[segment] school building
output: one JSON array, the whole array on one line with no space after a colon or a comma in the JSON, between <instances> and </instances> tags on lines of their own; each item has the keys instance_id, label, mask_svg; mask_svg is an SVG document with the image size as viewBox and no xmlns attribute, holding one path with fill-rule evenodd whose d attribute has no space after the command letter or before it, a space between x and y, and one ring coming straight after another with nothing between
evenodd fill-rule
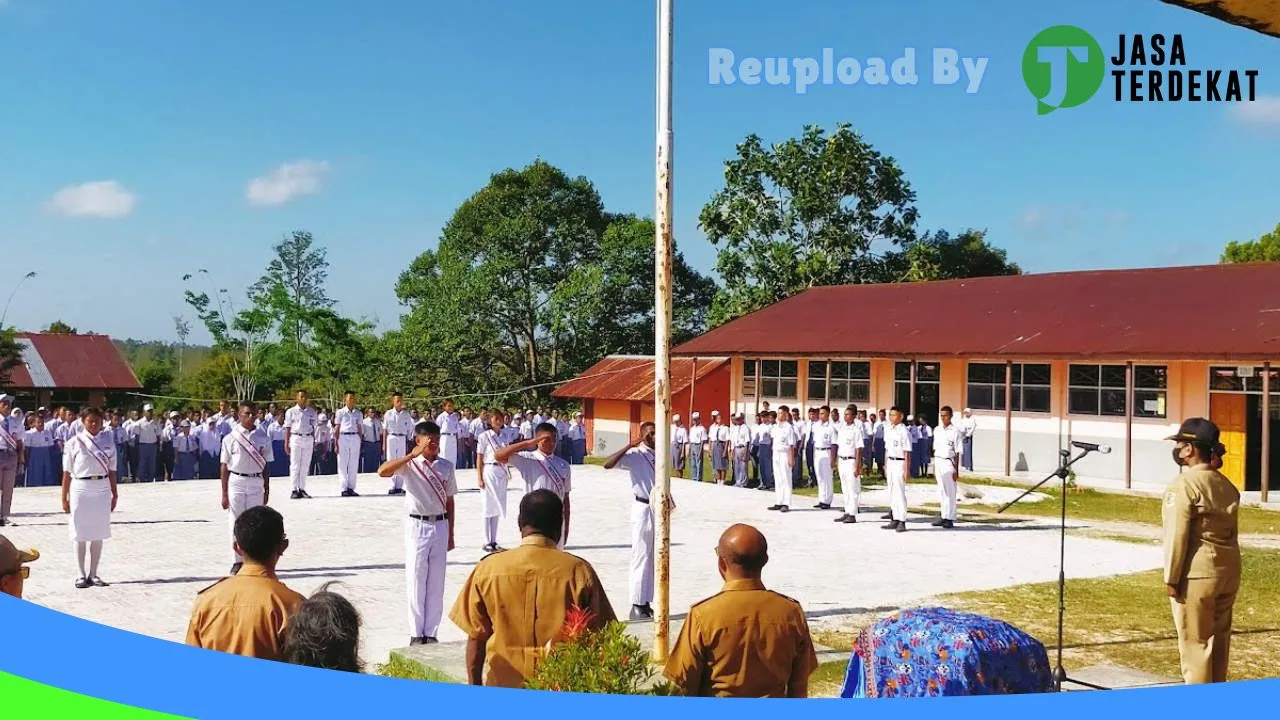
<instances>
[{"instance_id":1,"label":"school building","mask_svg":"<svg viewBox=\"0 0 1280 720\"><path fill-rule=\"evenodd\" d=\"M90 405L103 406L106 402L107 394L140 390L141 386L130 367L110 337L102 335L47 333L18 333L16 339L22 351L22 363L10 370L3 389L16 397L17 407L29 412L40 407L52 408L61 405L76 408Z\"/></svg>"},{"instance_id":2,"label":"school building","mask_svg":"<svg viewBox=\"0 0 1280 720\"><path fill-rule=\"evenodd\" d=\"M618 356L605 358L572 380L556 388L551 395L556 398L581 400L588 437L588 454L610 456L638 434L640 424L655 418L654 385L654 359L650 356ZM726 357L702 357L698 358L672 358L671 366L673 414L680 414L686 425L693 412L700 412L704 424L709 425L713 409L725 416L731 400L730 360Z\"/></svg>"},{"instance_id":3,"label":"school building","mask_svg":"<svg viewBox=\"0 0 1280 720\"><path fill-rule=\"evenodd\" d=\"M1043 274L922 283L818 287L714 329L673 349L673 362L713 361L728 378L728 393L717 409L746 412L749 418L764 404L812 407L823 405L884 409L895 405L936 425L939 407L971 408L978 423L974 443L975 472L1038 479L1056 469L1060 450L1074 440L1110 445L1112 453L1090 455L1073 466L1079 478L1120 487L1158 490L1176 475L1167 438L1185 417L1204 416L1219 424L1228 453L1223 472L1242 488L1262 493L1280 488L1280 456L1274 422L1280 415L1280 264L1252 264ZM652 402L652 361L637 375L632 402ZM607 405L612 417L627 417L625 406ZM698 383L694 395L714 396Z\"/></svg>"}]
</instances>

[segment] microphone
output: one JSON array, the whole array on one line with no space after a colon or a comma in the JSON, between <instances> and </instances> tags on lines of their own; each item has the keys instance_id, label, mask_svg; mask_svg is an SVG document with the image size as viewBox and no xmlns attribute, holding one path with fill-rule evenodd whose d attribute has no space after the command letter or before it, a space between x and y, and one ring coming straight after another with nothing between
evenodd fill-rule
<instances>
[{"instance_id":1,"label":"microphone","mask_svg":"<svg viewBox=\"0 0 1280 720\"><path fill-rule=\"evenodd\" d=\"M1111 447L1107 445L1102 445L1094 443L1089 443L1078 441L1072 441L1071 445L1077 448L1093 452L1098 452L1102 454L1109 454L1111 451Z\"/></svg>"}]
</instances>

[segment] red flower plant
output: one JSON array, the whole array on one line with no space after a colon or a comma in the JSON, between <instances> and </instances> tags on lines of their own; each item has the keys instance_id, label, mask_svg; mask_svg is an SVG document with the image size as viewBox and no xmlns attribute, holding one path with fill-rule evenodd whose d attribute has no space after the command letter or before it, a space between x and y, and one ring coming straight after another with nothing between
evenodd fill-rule
<instances>
[{"instance_id":1,"label":"red flower plant","mask_svg":"<svg viewBox=\"0 0 1280 720\"><path fill-rule=\"evenodd\" d=\"M570 607L566 612L559 639L563 642L575 642L587 629L595 616L592 611L581 608L575 604Z\"/></svg>"}]
</instances>

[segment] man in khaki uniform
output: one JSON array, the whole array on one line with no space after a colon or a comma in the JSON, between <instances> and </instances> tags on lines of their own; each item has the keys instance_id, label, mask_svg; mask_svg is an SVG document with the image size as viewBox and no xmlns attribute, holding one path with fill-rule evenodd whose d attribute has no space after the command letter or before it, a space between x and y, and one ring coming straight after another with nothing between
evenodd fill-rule
<instances>
[{"instance_id":1,"label":"man in khaki uniform","mask_svg":"<svg viewBox=\"0 0 1280 720\"><path fill-rule=\"evenodd\" d=\"M1240 584L1241 564L1238 536L1239 490L1216 469L1225 450L1219 443L1219 430L1211 421L1201 418L1186 419L1177 433L1168 439L1176 442L1172 457L1183 470L1166 493L1163 505L1164 545L1164 578L1178 637L1182 676L1186 685L1226 681L1234 602Z\"/></svg>"},{"instance_id":2,"label":"man in khaki uniform","mask_svg":"<svg viewBox=\"0 0 1280 720\"><path fill-rule=\"evenodd\" d=\"M593 613L589 629L600 629L617 618L600 581L590 563L556 548L563 523L563 506L558 495L547 489L537 489L524 496L519 507L519 523L523 540L518 548L492 553L481 560L463 586L449 617L468 637L466 656L469 684L514 688L522 688L549 644L560 635L567 609L574 605Z\"/></svg>"},{"instance_id":3,"label":"man in khaki uniform","mask_svg":"<svg viewBox=\"0 0 1280 720\"><path fill-rule=\"evenodd\" d=\"M245 559L237 575L223 579L199 593L187 632L186 644L243 656L271 660L280 660L279 637L288 620L304 600L303 596L285 586L275 576L276 565L288 546L281 515L271 507L259 505L245 510L236 520L234 550Z\"/></svg>"},{"instance_id":4,"label":"man in khaki uniform","mask_svg":"<svg viewBox=\"0 0 1280 720\"><path fill-rule=\"evenodd\" d=\"M738 523L724 532L718 545L719 571L726 584L719 594L692 606L663 673L687 696L762 698L805 698L808 694L808 678L818 663L804 612L798 602L763 587L761 572L768 559L766 539L756 528Z\"/></svg>"}]
</instances>

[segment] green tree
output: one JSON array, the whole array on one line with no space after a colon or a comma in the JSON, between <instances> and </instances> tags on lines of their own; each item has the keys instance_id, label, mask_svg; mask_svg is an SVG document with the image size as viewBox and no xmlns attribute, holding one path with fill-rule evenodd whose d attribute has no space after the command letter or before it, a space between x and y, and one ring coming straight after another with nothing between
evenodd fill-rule
<instances>
[{"instance_id":1,"label":"green tree","mask_svg":"<svg viewBox=\"0 0 1280 720\"><path fill-rule=\"evenodd\" d=\"M1270 232L1263 235L1256 240L1243 242L1232 241L1228 243L1221 257L1221 263L1228 263L1280 262L1280 223L1276 228Z\"/></svg>"},{"instance_id":2,"label":"green tree","mask_svg":"<svg viewBox=\"0 0 1280 720\"><path fill-rule=\"evenodd\" d=\"M718 247L717 270L724 283L711 309L710 324L715 326L814 286L875 281L881 268L871 253L873 245L905 246L916 239L915 194L894 159L879 153L847 124L839 124L831 135L816 126L805 127L803 136L766 148L758 135L748 136L725 166L725 187L714 195L700 213L700 225L713 245Z\"/></svg>"},{"instance_id":3,"label":"green tree","mask_svg":"<svg viewBox=\"0 0 1280 720\"><path fill-rule=\"evenodd\" d=\"M228 357L232 367L232 385L236 401L251 400L255 398L260 378L262 355L270 345L268 338L276 319L269 310L257 306L237 313L226 289L219 289L213 297L207 292L198 292L186 289L183 296L214 339L215 348ZM196 275L187 274L183 281L191 281ZM207 270L200 270L198 274L207 274Z\"/></svg>"},{"instance_id":4,"label":"green tree","mask_svg":"<svg viewBox=\"0 0 1280 720\"><path fill-rule=\"evenodd\" d=\"M11 371L23 363L22 354L22 347L17 343L16 330L12 328L0 328L0 388L8 384Z\"/></svg>"},{"instance_id":5,"label":"green tree","mask_svg":"<svg viewBox=\"0 0 1280 720\"><path fill-rule=\"evenodd\" d=\"M77 334L77 330L61 320L57 320L53 322L46 328L45 332L49 333L66 334Z\"/></svg>"},{"instance_id":6,"label":"green tree","mask_svg":"<svg viewBox=\"0 0 1280 720\"><path fill-rule=\"evenodd\" d=\"M171 363L160 360L153 359L134 367L134 373L142 387L141 392L147 395L165 397L173 397L173 384L177 377L175 369Z\"/></svg>"},{"instance_id":7,"label":"green tree","mask_svg":"<svg viewBox=\"0 0 1280 720\"><path fill-rule=\"evenodd\" d=\"M918 240L907 245L904 250L887 253L882 259L879 282L913 282L1021 274L1021 267L1008 261L1006 251L988 244L985 230L968 229L954 237L944 230L927 234Z\"/></svg>"},{"instance_id":8,"label":"green tree","mask_svg":"<svg viewBox=\"0 0 1280 720\"><path fill-rule=\"evenodd\" d=\"M273 247L274 255L264 274L248 291L257 305L266 300L272 310L279 314L281 339L292 344L295 349L303 347L308 326L308 314L318 310L327 310L335 304L327 295L325 289L328 265L326 248L315 246L311 232L296 230Z\"/></svg>"}]
</instances>

